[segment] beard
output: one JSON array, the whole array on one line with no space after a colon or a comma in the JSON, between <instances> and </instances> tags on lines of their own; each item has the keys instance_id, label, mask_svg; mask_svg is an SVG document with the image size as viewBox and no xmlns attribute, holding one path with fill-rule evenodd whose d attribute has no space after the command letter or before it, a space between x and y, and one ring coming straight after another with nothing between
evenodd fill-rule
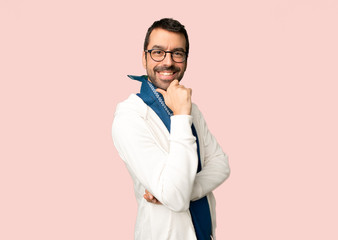
<instances>
[{"instance_id":1,"label":"beard","mask_svg":"<svg viewBox=\"0 0 338 240\"><path fill-rule=\"evenodd\" d=\"M180 67L174 66L173 65L168 67L166 66L156 66L152 69L146 68L149 81L157 88L164 89L162 90L167 90L168 87L172 81L176 79L179 81L183 78L185 69L183 72ZM170 80L165 80L157 78L156 73L162 71L170 71L177 75L174 79Z\"/></svg>"}]
</instances>

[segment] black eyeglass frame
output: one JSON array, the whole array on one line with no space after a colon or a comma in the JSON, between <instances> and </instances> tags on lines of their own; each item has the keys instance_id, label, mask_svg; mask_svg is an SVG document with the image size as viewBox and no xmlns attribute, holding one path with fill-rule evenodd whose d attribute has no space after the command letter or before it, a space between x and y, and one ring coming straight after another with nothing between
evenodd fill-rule
<instances>
[{"instance_id":1,"label":"black eyeglass frame","mask_svg":"<svg viewBox=\"0 0 338 240\"><path fill-rule=\"evenodd\" d=\"M174 62L178 63L182 63L186 61L188 56L187 52L179 50L171 51L167 51L160 49L150 49L148 50L144 50L145 52L150 54L150 56L154 61L159 62L163 61L166 57L167 53L171 53L171 58ZM155 50L162 51L165 53L163 59L161 60L155 60L152 56L151 52ZM174 60L173 55L174 52L183 52L185 55L185 57L183 61L180 61L178 62Z\"/></svg>"}]
</instances>

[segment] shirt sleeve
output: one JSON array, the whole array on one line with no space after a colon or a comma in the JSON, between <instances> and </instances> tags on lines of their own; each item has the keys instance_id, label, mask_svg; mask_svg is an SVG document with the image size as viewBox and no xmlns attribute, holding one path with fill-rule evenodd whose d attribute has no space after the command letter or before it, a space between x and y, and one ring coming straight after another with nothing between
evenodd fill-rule
<instances>
[{"instance_id":1,"label":"shirt sleeve","mask_svg":"<svg viewBox=\"0 0 338 240\"><path fill-rule=\"evenodd\" d=\"M190 199L193 186L196 175L198 160L196 148L196 140L191 131L192 117L189 115L179 115L171 117L171 131L169 141L169 152L163 150L158 144L157 137L151 130L147 120L138 115L116 114L113 124L112 134L115 145L121 157L126 163L128 168L143 186L159 200L163 205L176 212L185 211L189 208Z\"/></svg>"},{"instance_id":2,"label":"shirt sleeve","mask_svg":"<svg viewBox=\"0 0 338 240\"><path fill-rule=\"evenodd\" d=\"M191 199L193 201L197 200L205 196L210 192L217 188L221 184L229 177L230 173L230 169L227 155L223 151L214 136L210 132L204 119L202 115L196 107L196 111L198 111L197 118L198 124L202 134L204 147L204 164L201 171L197 174L194 183Z\"/></svg>"}]
</instances>

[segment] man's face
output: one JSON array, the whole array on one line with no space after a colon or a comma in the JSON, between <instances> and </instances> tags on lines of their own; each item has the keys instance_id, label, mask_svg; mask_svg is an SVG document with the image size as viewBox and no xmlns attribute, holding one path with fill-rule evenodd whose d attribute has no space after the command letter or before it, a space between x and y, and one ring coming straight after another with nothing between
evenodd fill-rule
<instances>
[{"instance_id":1,"label":"man's face","mask_svg":"<svg viewBox=\"0 0 338 240\"><path fill-rule=\"evenodd\" d=\"M179 63L174 62L171 57L171 53L167 53L165 58L162 62L157 62L152 59L149 53L145 54L143 51L143 65L146 70L149 79L156 87L161 89L166 90L172 81L176 79L180 81L183 77L187 66L187 62ZM186 40L183 34L179 33L172 32L159 28L155 28L151 33L149 39L149 43L147 49L159 49L167 51L172 51L182 49L186 52Z\"/></svg>"}]
</instances>

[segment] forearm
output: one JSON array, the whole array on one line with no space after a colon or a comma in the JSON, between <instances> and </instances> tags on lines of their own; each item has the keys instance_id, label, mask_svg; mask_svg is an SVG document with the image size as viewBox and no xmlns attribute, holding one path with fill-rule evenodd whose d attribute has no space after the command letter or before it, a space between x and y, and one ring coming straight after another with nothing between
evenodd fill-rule
<instances>
[{"instance_id":1,"label":"forearm","mask_svg":"<svg viewBox=\"0 0 338 240\"><path fill-rule=\"evenodd\" d=\"M114 120L113 129L113 137L115 145L121 157L128 166L128 169L134 174L140 183L162 203L173 211L184 211L189 208L190 197L196 175L197 163L196 142L194 137L191 132L191 116L174 116L171 120L171 132L169 140L169 152L165 152L163 148L160 147L156 137L151 134L150 127L143 119L137 119L118 117Z\"/></svg>"},{"instance_id":2,"label":"forearm","mask_svg":"<svg viewBox=\"0 0 338 240\"><path fill-rule=\"evenodd\" d=\"M191 200L194 201L199 199L205 196L210 192L216 189L220 185L228 178L230 174L230 170L227 157L225 154L220 154L222 155L217 156L211 161L204 166L202 170L196 176L194 183L193 190L191 196Z\"/></svg>"},{"instance_id":3,"label":"forearm","mask_svg":"<svg viewBox=\"0 0 338 240\"><path fill-rule=\"evenodd\" d=\"M176 211L184 211L189 208L190 197L196 175L198 161L196 149L196 141L191 132L191 116L178 115L178 116L171 116L171 131L169 140L170 142L170 149L164 170L161 175L161 180L162 184L157 186L162 188L158 197L155 195L161 203ZM189 118L189 122L183 121L185 118Z\"/></svg>"},{"instance_id":4,"label":"forearm","mask_svg":"<svg viewBox=\"0 0 338 240\"><path fill-rule=\"evenodd\" d=\"M230 174L230 169L227 155L223 151L216 139L210 132L204 119L201 113L198 109L196 105L194 105L194 112L195 120L194 124L199 134L200 143L200 147L203 148L203 156L201 156L202 160L202 169L196 176L192 193L191 200L197 200L205 196L210 192L214 190L228 178Z\"/></svg>"}]
</instances>

